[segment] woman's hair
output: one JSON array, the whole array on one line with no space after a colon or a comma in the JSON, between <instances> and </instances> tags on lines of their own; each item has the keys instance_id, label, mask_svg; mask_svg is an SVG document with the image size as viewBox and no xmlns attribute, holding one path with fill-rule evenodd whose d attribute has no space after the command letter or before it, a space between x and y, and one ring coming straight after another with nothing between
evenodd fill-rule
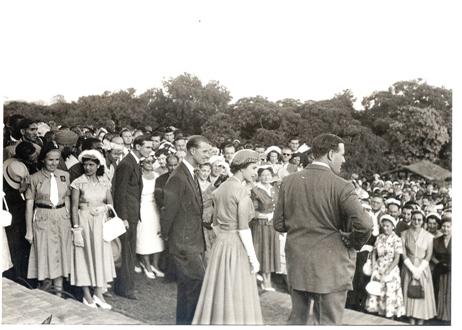
<instances>
[{"instance_id":1,"label":"woman's hair","mask_svg":"<svg viewBox=\"0 0 462 330\"><path fill-rule=\"evenodd\" d=\"M98 165L97 171L96 172L96 176L103 176L104 174L104 166L99 166L101 165L98 159L96 159L88 157L83 157L82 160L82 164L83 164L87 161L91 161Z\"/></svg>"},{"instance_id":2,"label":"woman's hair","mask_svg":"<svg viewBox=\"0 0 462 330\"><path fill-rule=\"evenodd\" d=\"M266 172L266 170L270 172L272 176L274 176L274 172L272 168L270 167L261 167L263 168L259 168L257 172L258 173L258 177L260 177L265 170Z\"/></svg>"},{"instance_id":3,"label":"woman's hair","mask_svg":"<svg viewBox=\"0 0 462 330\"><path fill-rule=\"evenodd\" d=\"M155 157L157 158L162 155L168 156L170 154L167 148L162 148L164 149L160 149L155 152Z\"/></svg>"},{"instance_id":4,"label":"woman's hair","mask_svg":"<svg viewBox=\"0 0 462 330\"><path fill-rule=\"evenodd\" d=\"M239 170L247 168L250 165L256 163L254 162L244 162L246 163L238 164L238 165L231 163L230 168L231 173L236 174Z\"/></svg>"},{"instance_id":5,"label":"woman's hair","mask_svg":"<svg viewBox=\"0 0 462 330\"><path fill-rule=\"evenodd\" d=\"M212 165L209 163L203 163L205 164L201 164L200 163L199 168L208 167L209 167L210 171L212 169Z\"/></svg>"},{"instance_id":6,"label":"woman's hair","mask_svg":"<svg viewBox=\"0 0 462 330\"><path fill-rule=\"evenodd\" d=\"M61 153L56 143L52 142L48 142L46 143L45 143L41 150L39 155L37 159L38 161L38 165L39 169L42 169L44 160L49 152L54 151Z\"/></svg>"},{"instance_id":7,"label":"woman's hair","mask_svg":"<svg viewBox=\"0 0 462 330\"><path fill-rule=\"evenodd\" d=\"M278 162L282 161L282 157L281 154L274 150L270 151L267 155L266 159L268 160L266 161L270 161L270 157L272 153L276 153L278 157Z\"/></svg>"},{"instance_id":8,"label":"woman's hair","mask_svg":"<svg viewBox=\"0 0 462 330\"><path fill-rule=\"evenodd\" d=\"M15 151L15 158L24 161L29 161L30 156L34 154L36 150L34 146L31 142L23 141L25 142L21 142L16 146Z\"/></svg>"}]
</instances>

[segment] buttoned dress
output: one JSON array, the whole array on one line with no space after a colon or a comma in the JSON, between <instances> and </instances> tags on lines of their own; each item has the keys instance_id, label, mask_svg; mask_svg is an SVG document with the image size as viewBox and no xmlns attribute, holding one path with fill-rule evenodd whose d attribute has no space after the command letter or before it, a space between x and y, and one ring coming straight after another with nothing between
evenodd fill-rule
<instances>
[{"instance_id":1,"label":"buttoned dress","mask_svg":"<svg viewBox=\"0 0 462 330\"><path fill-rule=\"evenodd\" d=\"M71 263L71 255L72 247L70 214L66 207L54 208L44 208L34 207L34 211L32 227L34 235L29 258L28 271L27 278L37 278L38 280L53 279L63 276L68 277L70 273ZM29 177L31 182L25 196L27 200L33 200L35 204L43 204L52 206L50 199L50 173L43 169ZM57 169L54 173L55 175L58 188L58 205L64 204L64 199L70 195L69 184L69 173Z\"/></svg>"}]
</instances>

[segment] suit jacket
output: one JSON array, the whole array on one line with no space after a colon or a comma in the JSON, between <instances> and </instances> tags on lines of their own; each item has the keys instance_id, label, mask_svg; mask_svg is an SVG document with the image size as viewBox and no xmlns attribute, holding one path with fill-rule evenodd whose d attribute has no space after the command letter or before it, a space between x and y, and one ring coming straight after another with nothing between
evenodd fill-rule
<instances>
[{"instance_id":1,"label":"suit jacket","mask_svg":"<svg viewBox=\"0 0 462 330\"><path fill-rule=\"evenodd\" d=\"M205 248L204 234L202 228L202 204L201 193L194 179L184 163L182 161L168 179L164 189L164 198L163 207L161 215L161 229L163 237L167 237L169 251L171 254L182 255L195 254L204 252Z\"/></svg>"},{"instance_id":2,"label":"suit jacket","mask_svg":"<svg viewBox=\"0 0 462 330\"><path fill-rule=\"evenodd\" d=\"M329 293L352 289L352 281L355 269L356 257L355 249L359 249L369 238L373 224L370 215L364 210L356 193L353 184L336 175L327 167L311 164L304 170L290 175L283 179L273 220L275 229L280 232L287 232L286 249L286 258L289 282L295 290L319 293ZM340 230L351 233L350 238L353 248L346 247L341 238Z\"/></svg>"},{"instance_id":3,"label":"suit jacket","mask_svg":"<svg viewBox=\"0 0 462 330\"><path fill-rule=\"evenodd\" d=\"M114 175L113 186L113 193L114 207L119 217L124 220L128 220L130 224L137 224L140 217L140 203L143 186L141 170L140 166L137 162L133 155L130 152L119 164Z\"/></svg>"}]
</instances>

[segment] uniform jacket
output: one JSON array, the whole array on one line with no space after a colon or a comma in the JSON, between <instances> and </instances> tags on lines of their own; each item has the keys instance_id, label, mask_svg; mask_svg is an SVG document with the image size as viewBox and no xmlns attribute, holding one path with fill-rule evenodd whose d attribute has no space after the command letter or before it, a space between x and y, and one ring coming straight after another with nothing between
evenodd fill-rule
<instances>
[{"instance_id":1,"label":"uniform jacket","mask_svg":"<svg viewBox=\"0 0 462 330\"><path fill-rule=\"evenodd\" d=\"M334 174L331 169L320 165L310 164L306 169L288 176L282 182L278 200L273 220L275 229L280 232L287 232L286 250L286 258L289 281L294 289L316 293L329 293L352 289L352 281L355 269L356 253L368 239L371 233L373 224L370 215L364 210L356 193L353 184ZM340 231L351 232L350 238L353 248L346 247L341 238Z\"/></svg>"}]
</instances>

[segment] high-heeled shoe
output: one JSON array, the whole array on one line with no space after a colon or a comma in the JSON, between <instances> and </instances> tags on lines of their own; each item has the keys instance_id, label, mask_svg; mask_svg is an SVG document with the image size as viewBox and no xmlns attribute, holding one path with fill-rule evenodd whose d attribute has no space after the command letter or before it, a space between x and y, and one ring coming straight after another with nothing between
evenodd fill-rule
<instances>
[{"instance_id":1,"label":"high-heeled shoe","mask_svg":"<svg viewBox=\"0 0 462 330\"><path fill-rule=\"evenodd\" d=\"M95 301L92 302L94 303L89 303L85 298L84 296L83 299L83 304L92 308L97 308L97 305Z\"/></svg>"},{"instance_id":2,"label":"high-heeled shoe","mask_svg":"<svg viewBox=\"0 0 462 330\"><path fill-rule=\"evenodd\" d=\"M151 264L151 268L152 272L156 275L156 277L162 278L165 277L165 274L161 271L156 268L152 265Z\"/></svg>"},{"instance_id":3,"label":"high-heeled shoe","mask_svg":"<svg viewBox=\"0 0 462 330\"><path fill-rule=\"evenodd\" d=\"M93 294L93 299L95 304L103 309L110 310L112 309L112 307L111 305L107 303L102 301L98 296L94 295Z\"/></svg>"},{"instance_id":4,"label":"high-heeled shoe","mask_svg":"<svg viewBox=\"0 0 462 330\"><path fill-rule=\"evenodd\" d=\"M141 267L143 270L147 278L151 279L155 279L156 277L154 273L146 268L146 266L142 263L140 263Z\"/></svg>"}]
</instances>

